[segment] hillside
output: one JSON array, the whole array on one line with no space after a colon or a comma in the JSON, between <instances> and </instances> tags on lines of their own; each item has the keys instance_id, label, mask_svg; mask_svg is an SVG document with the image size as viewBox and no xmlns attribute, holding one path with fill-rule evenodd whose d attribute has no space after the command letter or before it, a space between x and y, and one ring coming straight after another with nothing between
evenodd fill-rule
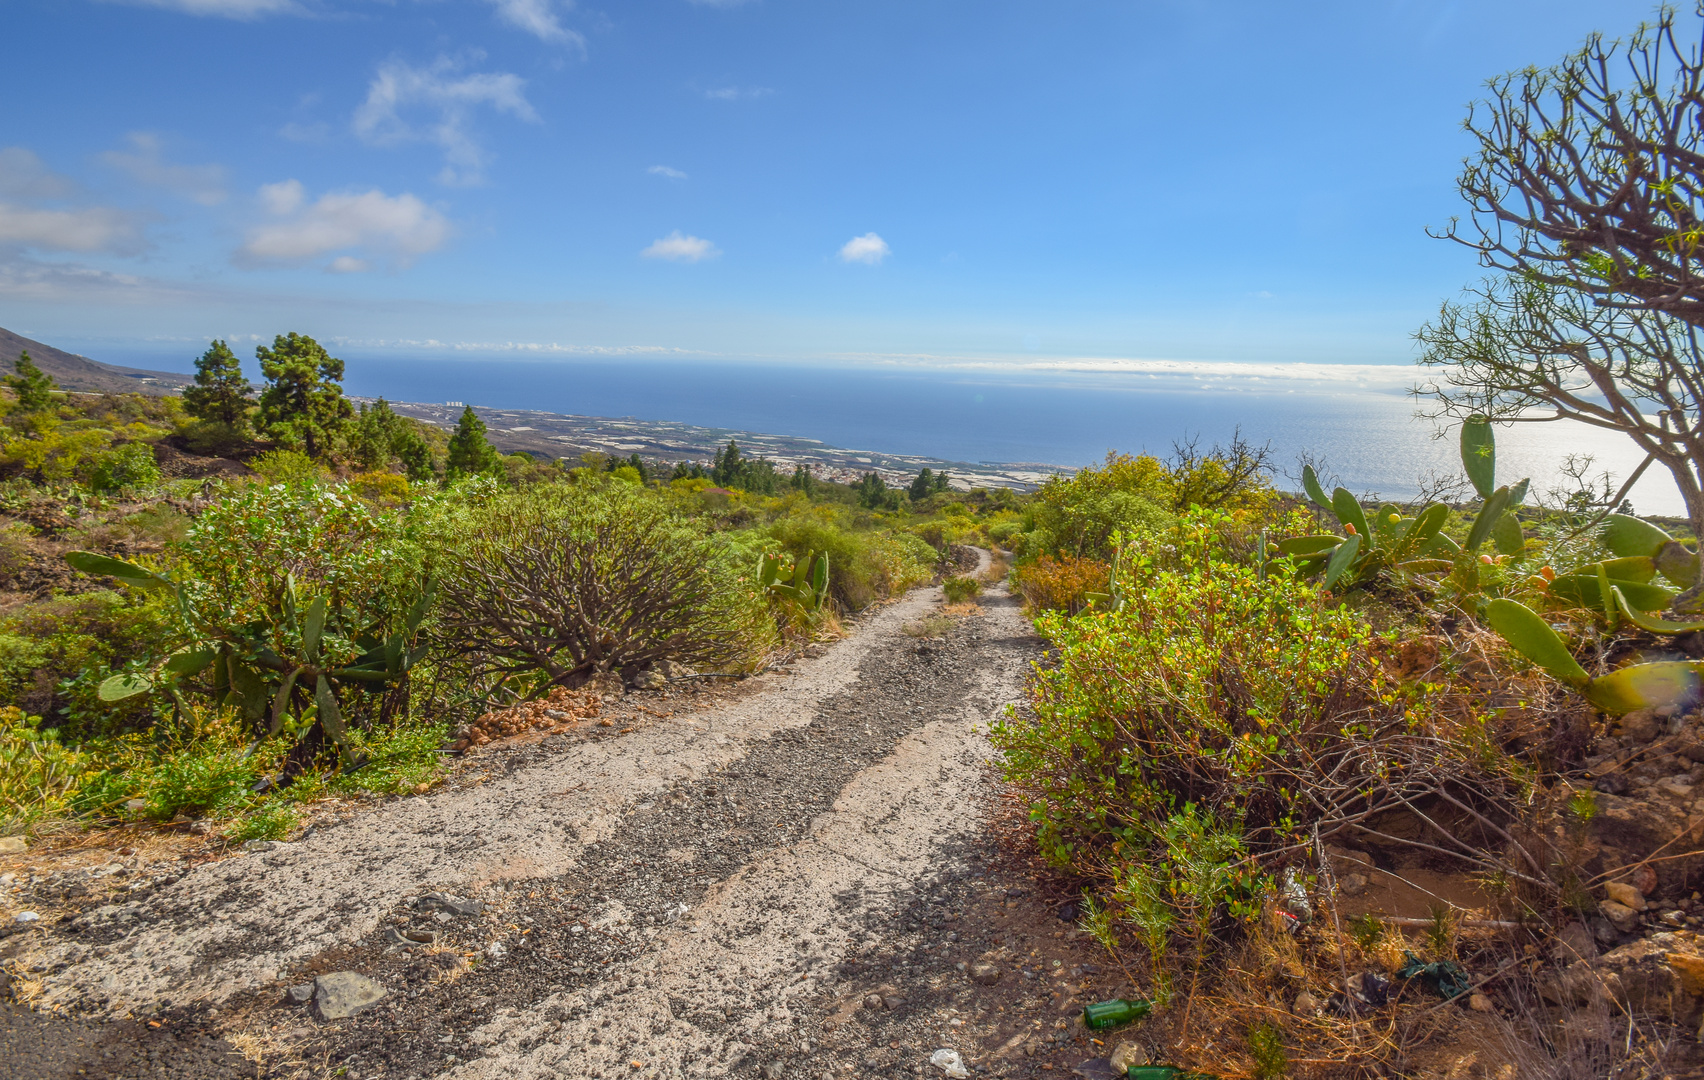
<instances>
[{"instance_id":1,"label":"hillside","mask_svg":"<svg viewBox=\"0 0 1704 1080\"><path fill-rule=\"evenodd\" d=\"M0 370L9 375L20 353L28 350L32 359L64 389L88 392L135 392L157 395L172 393L191 381L187 375L106 364L80 355L70 353L0 328Z\"/></svg>"}]
</instances>

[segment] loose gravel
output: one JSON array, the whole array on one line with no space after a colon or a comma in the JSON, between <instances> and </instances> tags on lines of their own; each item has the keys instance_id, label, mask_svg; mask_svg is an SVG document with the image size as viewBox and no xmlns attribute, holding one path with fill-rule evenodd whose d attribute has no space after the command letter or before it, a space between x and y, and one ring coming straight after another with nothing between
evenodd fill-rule
<instances>
[{"instance_id":1,"label":"loose gravel","mask_svg":"<svg viewBox=\"0 0 1704 1080\"><path fill-rule=\"evenodd\" d=\"M57 923L0 945L42 1011L0 1013L0 1054L16 1046L26 1076L654 1077L915 1075L937 1046L957 1046L974 1067L998 1073L1053 1067L1040 1045L1068 1058L1094 1045L1053 1036L1054 1013L1096 981L1088 948L1049 905L1010 907L1023 871L1002 866L986 827L995 789L983 730L1014 700L1041 646L1002 587L938 640L907 635L940 606L939 589L921 589L861 621L850 638L701 712L672 701L652 709L655 720L615 737L551 739L489 760L492 767L452 789L363 812L302 842L198 867L113 911ZM359 1015L326 1023L284 992L335 971L355 971L383 985L386 997ZM1010 967L992 986L970 980L968 965L981 960ZM1037 1043L1035 1010L1047 1011L1048 1041ZM1033 937L1050 955L1014 952Z\"/></svg>"}]
</instances>

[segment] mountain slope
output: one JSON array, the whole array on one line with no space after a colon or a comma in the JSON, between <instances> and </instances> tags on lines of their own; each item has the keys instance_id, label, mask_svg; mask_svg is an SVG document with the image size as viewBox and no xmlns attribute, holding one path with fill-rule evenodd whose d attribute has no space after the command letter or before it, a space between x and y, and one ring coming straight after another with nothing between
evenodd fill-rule
<instances>
[{"instance_id":1,"label":"mountain slope","mask_svg":"<svg viewBox=\"0 0 1704 1080\"><path fill-rule=\"evenodd\" d=\"M173 373L105 364L80 355L70 353L0 328L0 374L11 374L21 352L28 351L33 361L63 389L87 392L139 393L161 395L172 394L191 381L189 376Z\"/></svg>"}]
</instances>

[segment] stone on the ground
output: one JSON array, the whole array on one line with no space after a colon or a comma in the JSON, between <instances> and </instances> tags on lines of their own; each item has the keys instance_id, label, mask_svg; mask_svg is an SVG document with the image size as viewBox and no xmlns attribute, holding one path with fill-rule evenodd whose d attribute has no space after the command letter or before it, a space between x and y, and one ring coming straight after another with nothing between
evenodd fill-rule
<instances>
[{"instance_id":1,"label":"stone on the ground","mask_svg":"<svg viewBox=\"0 0 1704 1080\"><path fill-rule=\"evenodd\" d=\"M1609 899L1637 912L1645 911L1648 906L1646 899L1636 887L1626 882L1614 881L1605 885L1605 892Z\"/></svg>"},{"instance_id":2,"label":"stone on the ground","mask_svg":"<svg viewBox=\"0 0 1704 1080\"><path fill-rule=\"evenodd\" d=\"M1347 896L1357 896L1364 892L1369 883L1368 879L1365 875L1358 873L1349 873L1342 876L1339 880L1340 890Z\"/></svg>"},{"instance_id":3,"label":"stone on the ground","mask_svg":"<svg viewBox=\"0 0 1704 1080\"><path fill-rule=\"evenodd\" d=\"M959 1080L965 1080L969 1074L959 1053L955 1050L948 1048L943 1048L936 1051L931 1055L930 1064L942 1069L946 1076Z\"/></svg>"},{"instance_id":4,"label":"stone on the ground","mask_svg":"<svg viewBox=\"0 0 1704 1080\"><path fill-rule=\"evenodd\" d=\"M1321 1003L1316 997L1307 991L1303 991L1297 995L1293 1003L1293 1011L1297 1016L1308 1017L1317 1015L1321 1008Z\"/></svg>"},{"instance_id":5,"label":"stone on the ground","mask_svg":"<svg viewBox=\"0 0 1704 1080\"><path fill-rule=\"evenodd\" d=\"M1145 1046L1136 1042L1126 1041L1118 1043L1108 1058L1108 1062L1115 1074L1121 1076L1134 1066L1145 1066L1150 1064L1150 1056Z\"/></svg>"},{"instance_id":6,"label":"stone on the ground","mask_svg":"<svg viewBox=\"0 0 1704 1080\"><path fill-rule=\"evenodd\" d=\"M622 697L626 690L620 675L614 672L600 672L591 676L583 686L583 690L595 693L606 699Z\"/></svg>"},{"instance_id":7,"label":"stone on the ground","mask_svg":"<svg viewBox=\"0 0 1704 1080\"><path fill-rule=\"evenodd\" d=\"M293 1004L305 1004L311 1000L314 994L314 985L310 983L291 985L286 990L286 1001Z\"/></svg>"},{"instance_id":8,"label":"stone on the ground","mask_svg":"<svg viewBox=\"0 0 1704 1080\"><path fill-rule=\"evenodd\" d=\"M14 923L31 923L40 921L41 917L36 911L23 911L14 916Z\"/></svg>"},{"instance_id":9,"label":"stone on the ground","mask_svg":"<svg viewBox=\"0 0 1704 1080\"><path fill-rule=\"evenodd\" d=\"M1552 953L1559 961L1568 962L1578 959L1594 959L1598 954L1598 948L1591 930L1581 922L1575 921L1567 924L1557 933L1552 948Z\"/></svg>"},{"instance_id":10,"label":"stone on the ground","mask_svg":"<svg viewBox=\"0 0 1704 1080\"><path fill-rule=\"evenodd\" d=\"M1642 743L1653 740L1659 732L1660 726L1654 711L1649 709L1641 709L1622 715L1619 724L1619 734L1623 738Z\"/></svg>"},{"instance_id":11,"label":"stone on the ground","mask_svg":"<svg viewBox=\"0 0 1704 1080\"><path fill-rule=\"evenodd\" d=\"M430 910L439 910L454 915L473 915L482 913L485 907L481 901L461 898L449 894L433 891L423 895L415 901L415 907Z\"/></svg>"},{"instance_id":12,"label":"stone on the ground","mask_svg":"<svg viewBox=\"0 0 1704 1080\"><path fill-rule=\"evenodd\" d=\"M872 993L866 996L863 1003L865 1008L870 1009L877 1009L883 1007L883 1000L881 995Z\"/></svg>"},{"instance_id":13,"label":"stone on the ground","mask_svg":"<svg viewBox=\"0 0 1704 1080\"><path fill-rule=\"evenodd\" d=\"M1490 998L1482 993L1473 993L1469 999L1468 1005L1472 1010L1484 1013L1493 1012L1493 1004Z\"/></svg>"},{"instance_id":14,"label":"stone on the ground","mask_svg":"<svg viewBox=\"0 0 1704 1080\"><path fill-rule=\"evenodd\" d=\"M386 990L374 980L355 972L343 971L319 976L314 982L314 1007L321 1019L332 1020L353 1016L375 1004L386 995Z\"/></svg>"},{"instance_id":15,"label":"stone on the ground","mask_svg":"<svg viewBox=\"0 0 1704 1080\"><path fill-rule=\"evenodd\" d=\"M1632 908L1614 900L1606 900L1600 904L1600 912L1606 918L1622 933L1629 933L1638 927L1639 919L1638 912Z\"/></svg>"},{"instance_id":16,"label":"stone on the ground","mask_svg":"<svg viewBox=\"0 0 1704 1080\"><path fill-rule=\"evenodd\" d=\"M629 683L634 690L651 691L660 690L667 686L668 679L654 667L638 672Z\"/></svg>"},{"instance_id":17,"label":"stone on the ground","mask_svg":"<svg viewBox=\"0 0 1704 1080\"><path fill-rule=\"evenodd\" d=\"M970 977L976 983L989 986L996 984L1002 976L1003 972L997 965L985 962L980 962L970 966Z\"/></svg>"},{"instance_id":18,"label":"stone on the ground","mask_svg":"<svg viewBox=\"0 0 1704 1080\"><path fill-rule=\"evenodd\" d=\"M784 1063L779 1061L773 1061L766 1064L761 1067L761 1072L765 1080L781 1080L784 1075L785 1071Z\"/></svg>"},{"instance_id":19,"label":"stone on the ground","mask_svg":"<svg viewBox=\"0 0 1704 1080\"><path fill-rule=\"evenodd\" d=\"M889 1010L895 1010L906 1004L907 999L904 996L896 994L889 994L882 997L882 1003L885 1008Z\"/></svg>"},{"instance_id":20,"label":"stone on the ground","mask_svg":"<svg viewBox=\"0 0 1704 1080\"><path fill-rule=\"evenodd\" d=\"M0 854L13 854L25 852L27 846L26 838L22 836L6 836L0 838Z\"/></svg>"}]
</instances>

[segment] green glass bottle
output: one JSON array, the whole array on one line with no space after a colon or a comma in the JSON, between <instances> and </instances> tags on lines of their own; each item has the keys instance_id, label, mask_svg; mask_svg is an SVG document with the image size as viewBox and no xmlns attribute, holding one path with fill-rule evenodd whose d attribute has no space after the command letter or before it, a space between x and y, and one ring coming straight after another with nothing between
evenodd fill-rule
<instances>
[{"instance_id":1,"label":"green glass bottle","mask_svg":"<svg viewBox=\"0 0 1704 1080\"><path fill-rule=\"evenodd\" d=\"M1083 1021L1088 1028L1096 1030L1111 1028L1139 1020L1149 1015L1153 1007L1150 1001L1135 999L1114 999L1087 1005L1083 1012Z\"/></svg>"}]
</instances>

